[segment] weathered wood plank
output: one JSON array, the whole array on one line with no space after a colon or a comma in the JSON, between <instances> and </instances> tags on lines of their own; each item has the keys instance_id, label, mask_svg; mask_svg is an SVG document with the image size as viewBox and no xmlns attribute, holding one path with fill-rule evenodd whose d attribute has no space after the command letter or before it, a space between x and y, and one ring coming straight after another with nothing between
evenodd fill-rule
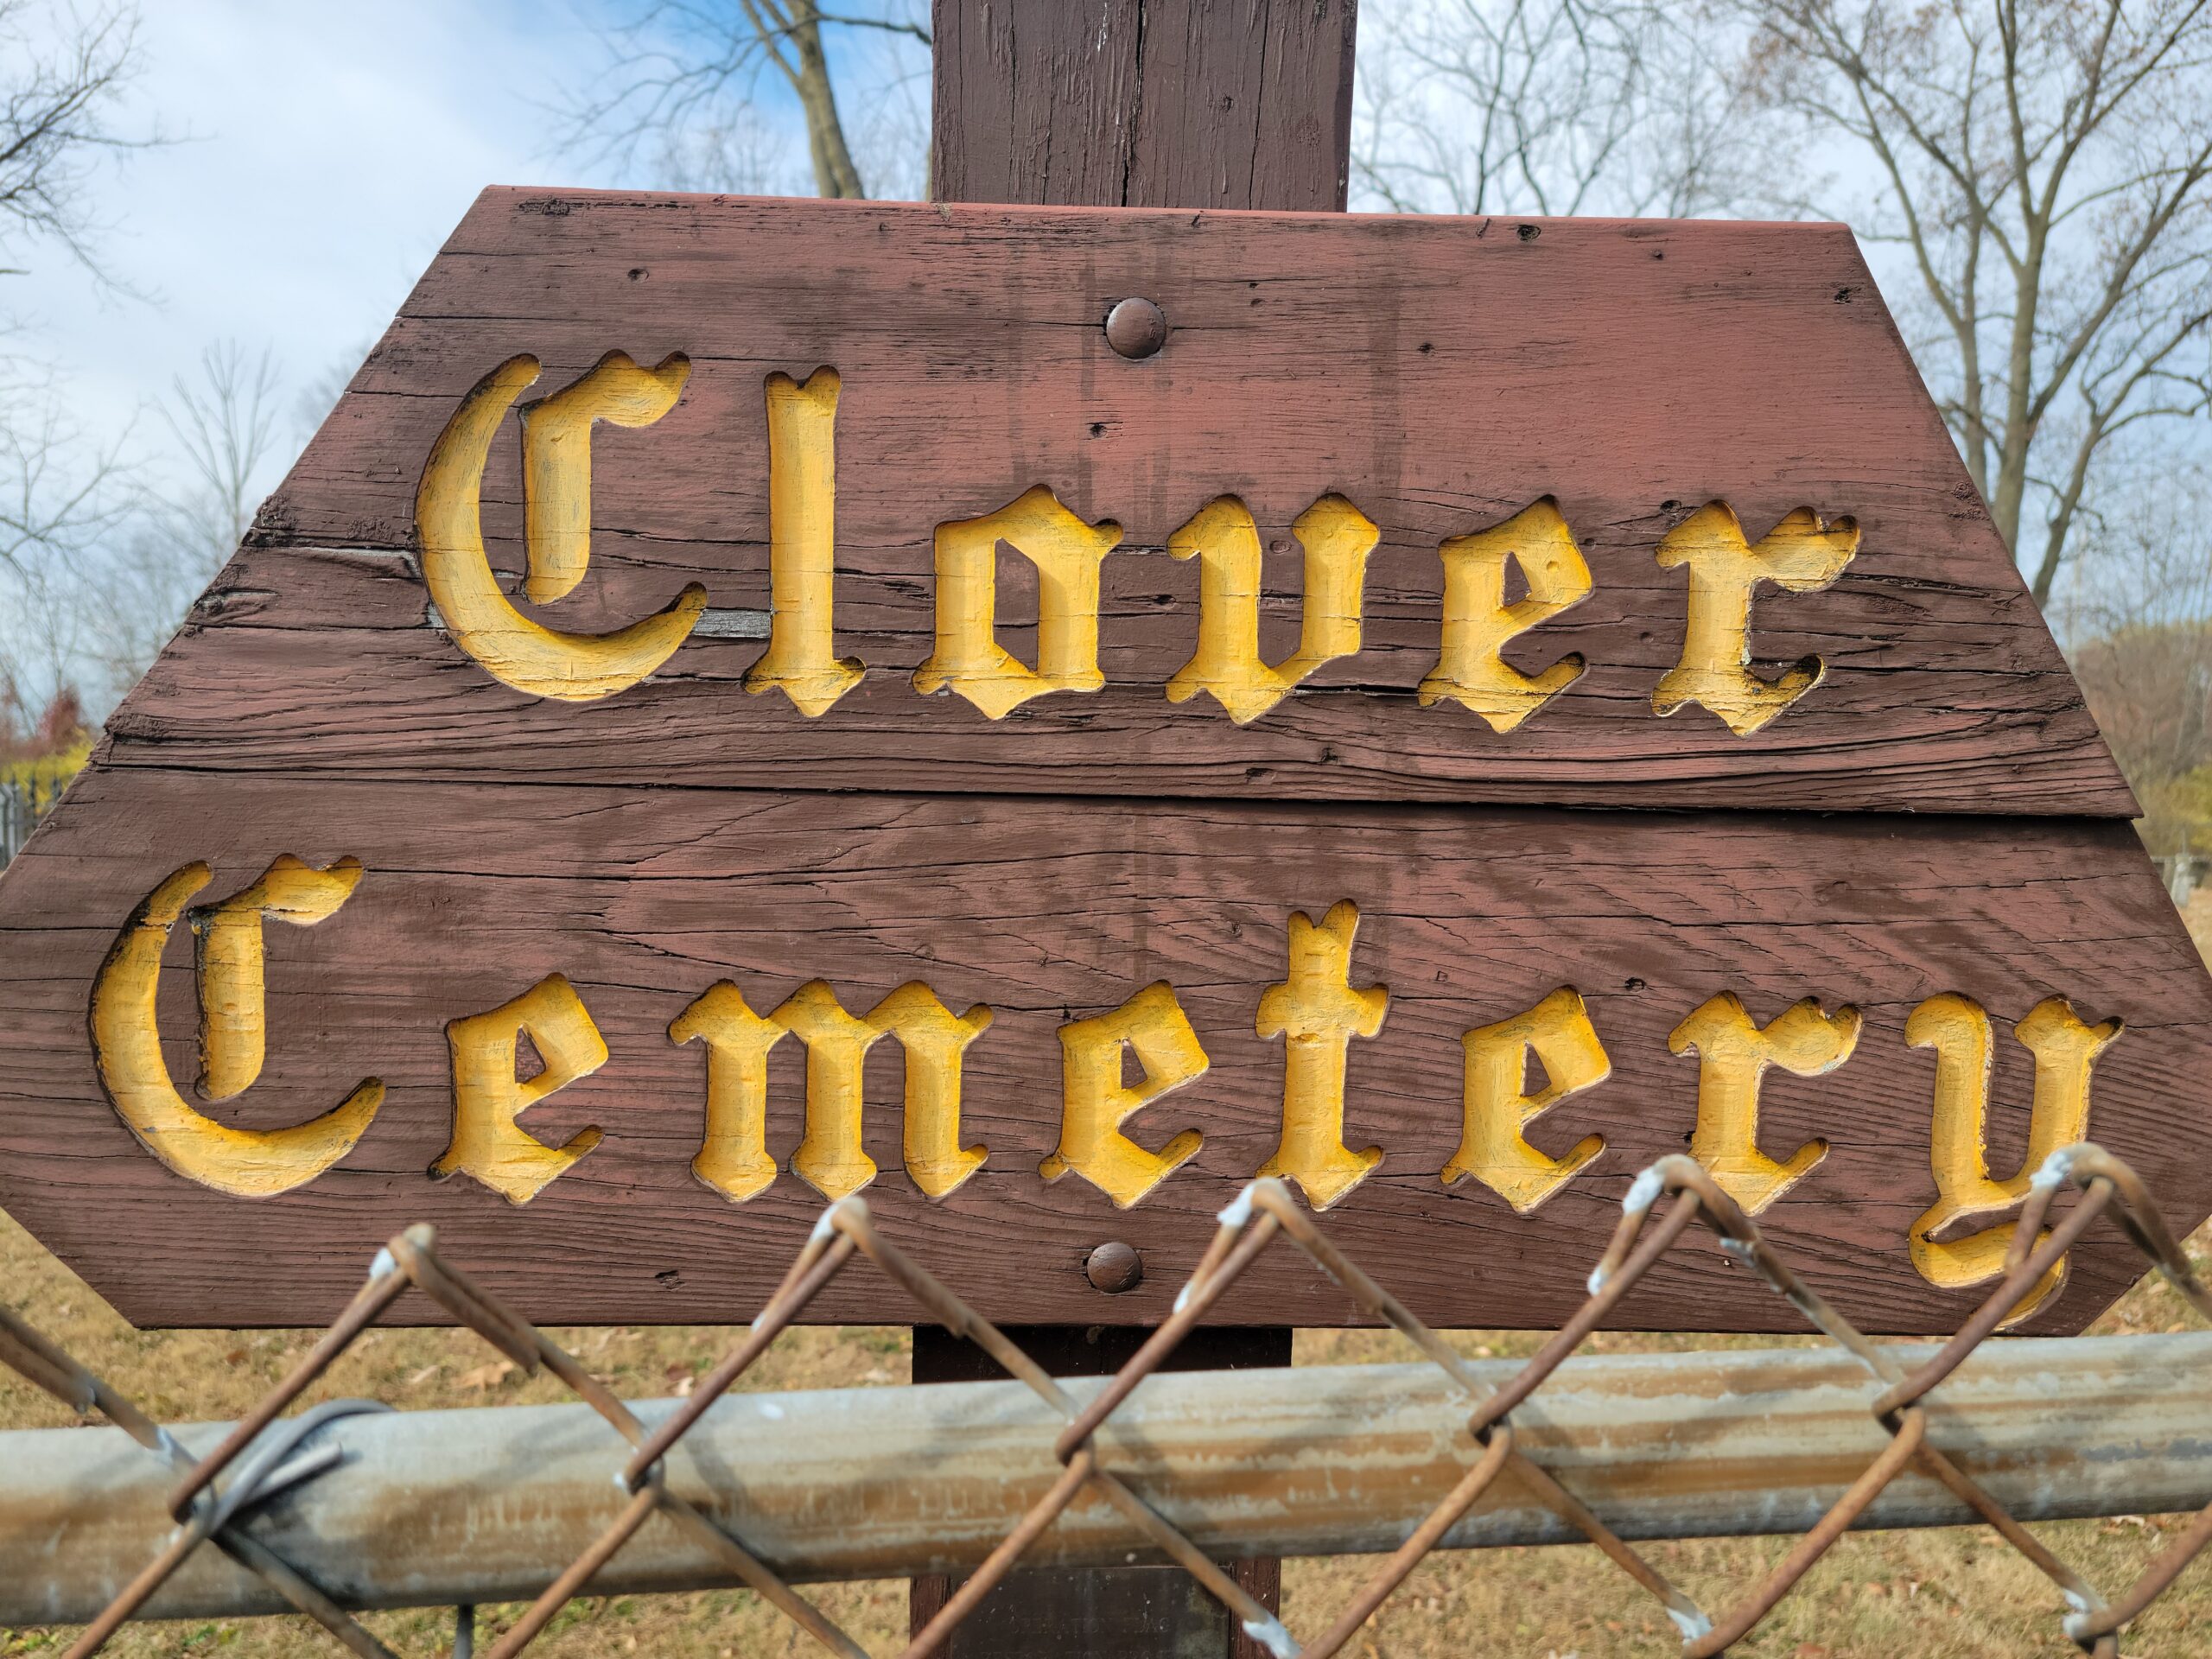
<instances>
[{"instance_id":1,"label":"weathered wood plank","mask_svg":"<svg viewBox=\"0 0 2212 1659\"><path fill-rule=\"evenodd\" d=\"M626 783L665 769L658 745L680 734L689 781L803 787L2127 815L2135 808L2042 621L1980 505L1842 227L1088 212L490 192L480 201L263 518L256 539L115 721L117 764ZM570 630L619 626L703 582L707 622L652 679L599 703L550 703L500 686L435 626L410 563L415 490L432 442L470 386L506 357L533 352L556 389L619 346L645 362L683 350L695 365L681 403L656 425L595 437L594 558L576 590L537 613ZM1075 512L1126 529L1103 568L1099 693L1055 692L993 722L955 696L919 696L911 679L932 645L934 527L994 510L1041 481ZM1240 728L1205 696L1171 705L1163 687L1196 642L1198 572L1163 550L1173 531L1224 493L1249 505L1266 543L1261 646L1272 661L1296 642L1301 561L1288 525L1328 491L1347 495L1377 524L1359 654L1326 664L1274 709ZM1756 537L1799 506L1857 518L1860 549L1832 588L1756 598L1751 643L1768 669L1818 654L1827 677L1764 729L1739 738L1702 707L1655 715L1652 688L1682 649L1685 573L1657 565L1656 546L1690 511L1726 499ZM817 717L742 690L769 608L765 377L837 367L837 649L868 663L864 681ZM1414 693L1440 654L1444 540L1491 525L1552 494L1587 557L1596 591L1507 647L1528 671L1580 652L1589 671L1512 732ZM484 489L488 550L511 583L520 567L520 467L512 440L496 445ZM1104 346L1097 319L1131 292L1157 298L1174 331L1159 357L1128 363ZM1022 561L1002 552L1002 644L1031 652L1036 601Z\"/></svg>"},{"instance_id":2,"label":"weathered wood plank","mask_svg":"<svg viewBox=\"0 0 2212 1659\"><path fill-rule=\"evenodd\" d=\"M1353 82L1354 0L1232 0L1232 3L1192 3L1191 0L1056 0L1056 3L982 7L939 0L934 9L933 194L943 200L1326 211L1344 207Z\"/></svg>"},{"instance_id":3,"label":"weathered wood plank","mask_svg":"<svg viewBox=\"0 0 2212 1659\"><path fill-rule=\"evenodd\" d=\"M341 1302L382 1236L426 1217L499 1293L542 1319L721 1321L750 1317L822 1202L792 1174L734 1205L691 1175L704 1109L702 1055L665 1034L689 1001L726 976L762 1012L817 976L856 1013L917 977L955 1011L985 1002L997 1017L966 1055L962 1141L990 1148L975 1179L940 1202L924 1199L900 1166L896 1043L870 1051L866 1144L884 1171L868 1192L888 1230L997 1320L1140 1322L1161 1317L1222 1205L1270 1155L1281 1130L1283 1045L1255 1033L1260 996L1285 976L1288 916L1351 899L1361 915L1350 981L1390 991L1381 1033L1351 1045L1346 1144L1382 1146L1384 1162L1329 1215L1332 1234L1437 1325L1548 1325L1573 1308L1630 1175L1693 1131L1699 1064L1668 1052L1669 1032L1706 998L1733 989L1763 1021L1804 995L1865 1010L1857 1052L1826 1077L1768 1073L1758 1141L1780 1156L1819 1135L1833 1150L1764 1219L1815 1284L1868 1330L1949 1330L1973 1298L1925 1286L1906 1256L1906 1230L1936 1194L1928 1164L1934 1064L1902 1031L1916 1004L1942 991L1974 996L1999 1019L1989 1161L2001 1177L2023 1158L2030 1065L2009 1026L2050 995L2130 1028L2096 1064L2092 1133L2139 1166L2178 1225L2212 1210L2201 1091L2212 987L2125 824L1904 817L1626 813L1189 802L376 782L99 768L82 780L0 886L0 1201L139 1320L184 1323L317 1323ZM212 864L211 899L238 891L287 852L319 865L351 853L369 866L353 899L319 926L270 926L268 1074L215 1117L254 1128L298 1122L375 1076L390 1092L369 1133L329 1173L284 1196L251 1202L206 1191L156 1164L105 1103L87 1051L86 995L118 926L155 884L194 858ZM605 1141L530 1203L515 1206L467 1178L425 1179L452 1128L447 1020L495 1007L555 971L571 980L613 1052L607 1065L535 1108L525 1126L550 1143L595 1122ZM1158 979L1172 982L1213 1067L1135 1117L1130 1133L1150 1147L1189 1126L1207 1137L1195 1159L1125 1211L1074 1175L1048 1186L1038 1171L1059 1135L1062 1024L1108 1010ZM1554 1156L1594 1131L1608 1148L1529 1217L1476 1182L1440 1184L1461 1130L1462 1033L1525 1009L1562 984L1584 995L1613 1075L1541 1118L1529 1137ZM1623 1308L1627 1323L1694 1329L1789 1329L1787 1313L1710 1251L1687 1251ZM1324 1325L1353 1318L1350 1303L1286 1254L1221 1311L1229 1321ZM2100 1229L2041 1326L2077 1328L2137 1274L2132 1249ZM171 1071L194 1076L191 954L180 927L162 984ZM788 1159L804 1114L798 1043L772 1052L767 1147ZM816 1308L827 1319L905 1320L913 1311L868 1274L853 1274ZM1082 1276L1089 1250L1118 1237L1153 1264L1141 1287L1109 1299Z\"/></svg>"},{"instance_id":4,"label":"weathered wood plank","mask_svg":"<svg viewBox=\"0 0 2212 1659\"><path fill-rule=\"evenodd\" d=\"M1341 210L1346 204L1356 0L1106 0L992 7L938 0L934 8L932 182L940 199L1108 206ZM1157 1573L1126 1569L1017 1580L1001 1587L947 1644L948 1659L1028 1659L1039 1632L1052 1632L1068 1658L1160 1651L1264 1659L1262 1645L1186 1580L1163 1593ZM1182 1357L1202 1367L1235 1364L1237 1343L1277 1350L1287 1364L1291 1334L1287 1326L1195 1332ZM1279 1606L1280 1562L1252 1560L1237 1566L1238 1579L1270 1610ZM933 1578L910 1586L910 1614L918 1634L951 1586ZM1117 1605L1134 1624L1117 1632L1101 1614ZM925 1374L926 1343L917 1332L916 1376ZM1071 1336L1070 1328L1038 1326L1033 1337ZM1033 582L1023 581L1022 604L1034 613Z\"/></svg>"}]
</instances>

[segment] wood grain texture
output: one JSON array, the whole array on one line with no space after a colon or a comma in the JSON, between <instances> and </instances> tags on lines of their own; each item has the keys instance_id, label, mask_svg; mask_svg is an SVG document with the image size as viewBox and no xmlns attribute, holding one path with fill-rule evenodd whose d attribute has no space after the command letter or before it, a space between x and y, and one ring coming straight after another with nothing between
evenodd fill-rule
<instances>
[{"instance_id":1,"label":"wood grain texture","mask_svg":"<svg viewBox=\"0 0 2212 1659\"><path fill-rule=\"evenodd\" d=\"M1289 912L1360 906L1352 982L1389 988L1388 1021L1350 1055L1348 1144L1383 1146L1383 1164L1328 1216L1332 1234L1436 1325L1552 1325L1573 1309L1632 1173L1691 1133L1698 1065L1667 1053L1668 1032L1706 997L1732 988L1763 1021L1808 995L1866 1010L1857 1053L1826 1077L1767 1077L1760 1142L1783 1154L1817 1135L1834 1150L1764 1217L1777 1243L1849 1317L1871 1331L1949 1331L1973 1299L1930 1290L1909 1264L1905 1231L1935 1195L1927 1160L1934 1059L1904 1045L1903 1021L1923 997L1962 991L1999 1018L1990 1162L2008 1175L2023 1157L2030 1065L2008 1025L2051 994L2131 1027L2097 1065L2092 1133L2140 1169L2177 1227L2212 1210L2202 1091L2212 1031L2212 985L2127 825L2060 822L1003 798L372 782L98 768L80 781L0 884L0 1202L140 1322L320 1324L351 1294L378 1243L408 1222L434 1221L456 1259L539 1320L726 1322L750 1318L813 1222L822 1200L791 1174L738 1206L694 1179L705 1096L702 1052L668 1040L669 1021L714 981L732 977L760 1010L819 976L855 1011L918 976L955 1010L983 1001L997 1019L967 1054L962 1141L989 1147L983 1169L942 1203L923 1199L899 1165L896 1045L870 1053L866 1146L884 1168L868 1196L887 1231L997 1321L1139 1323L1162 1318L1223 1205L1272 1153L1280 1128L1283 1046L1254 1034L1261 995L1284 977ZM226 1198L168 1173L131 1138L100 1093L85 1031L87 990L118 926L155 883L194 858L213 866L210 899L237 891L285 852L318 864L354 853L368 868L348 905L316 927L269 929L269 1067L257 1085L212 1113L251 1128L297 1122L377 1076L389 1097L355 1151L314 1184L262 1202ZM534 1109L525 1125L550 1143L598 1123L605 1142L520 1208L468 1180L426 1179L451 1128L446 1020L494 1007L556 970L574 982L613 1052L606 1066ZM1038 1170L1059 1132L1060 1027L1164 978L1174 985L1213 1069L1132 1120L1145 1145L1198 1127L1204 1149L1125 1212L1075 1177L1048 1187ZM1440 1185L1459 1134L1463 1032L1519 1012L1563 983L1584 993L1614 1075L1541 1118L1529 1138L1554 1155L1592 1131L1609 1142L1596 1162L1528 1218L1477 1184ZM1702 1246L1681 1252L1619 1310L1623 1324L1696 1329L1794 1329L1788 1311ZM1354 1319L1351 1303L1289 1251L1270 1254L1224 1321L1322 1325ZM2078 1328L2139 1274L2132 1248L2100 1227L2041 1328ZM194 1074L189 943L178 930L163 977L162 1020L180 1080ZM768 1149L788 1160L801 1131L803 1056L790 1040L772 1055ZM915 1312L881 1280L855 1270L816 1306L817 1319L906 1322ZM1109 1238L1135 1245L1149 1266L1138 1289L1108 1298L1084 1281L1084 1256Z\"/></svg>"},{"instance_id":2,"label":"wood grain texture","mask_svg":"<svg viewBox=\"0 0 2212 1659\"><path fill-rule=\"evenodd\" d=\"M1353 80L1355 0L1025 0L988 6L936 0L931 192L950 201L1306 211L1342 210L1345 202Z\"/></svg>"},{"instance_id":3,"label":"wood grain texture","mask_svg":"<svg viewBox=\"0 0 2212 1659\"><path fill-rule=\"evenodd\" d=\"M1240 0L1228 6L1184 0L1021 0L997 6L938 0L933 6L933 136L931 176L939 199L1106 206L1342 211L1347 186L1357 0ZM1047 1632L1067 1658L1165 1651L1266 1659L1262 1647L1185 1576L1127 1568L1082 1573L1014 1575L946 1643L948 1659L1027 1656ZM1289 1363L1292 1335L1287 1325L1193 1332L1180 1357L1207 1368L1232 1365L1241 1346ZM916 1380L952 1375L963 1344L915 1332ZM1236 1564L1237 1580L1270 1610L1280 1608L1281 1562L1262 1558ZM1025 1326L1031 1353L1054 1347L1088 1361L1102 1352L1072 1326ZM950 1580L928 1577L909 1585L910 1624L917 1635L953 1590ZM1118 1604L1127 1630L1116 1631L1099 1614ZM1016 590L1033 612L1033 580Z\"/></svg>"},{"instance_id":4,"label":"wood grain texture","mask_svg":"<svg viewBox=\"0 0 2212 1659\"><path fill-rule=\"evenodd\" d=\"M2129 815L2135 807L1840 226L1548 221L1529 241L1502 221L826 204L493 191L480 200L179 638L113 720L113 762L345 776L627 783L677 772L689 783L785 787ZM532 352L556 389L618 347L648 363L683 350L695 365L680 404L654 427L597 435L592 565L575 592L538 613L569 630L619 626L702 582L711 609L699 631L644 684L588 705L531 699L498 683L434 625L412 556L414 493L431 445L460 400L493 365ZM1042 482L1077 512L1126 527L1103 568L1103 691L1046 696L993 722L954 695L918 696L911 677L931 648L934 526L993 511ZM1295 645L1300 563L1289 522L1325 492L1343 492L1382 530L1367 577L1364 645L1241 728L1205 696L1171 705L1163 686L1196 643L1198 572L1163 550L1171 531L1224 493L1247 502L1268 541L1261 645L1271 661ZM1755 537L1801 505L1858 518L1861 549L1832 588L1756 600L1751 645L1764 665L1821 656L1827 678L1762 731L1739 739L1700 707L1656 717L1650 692L1681 649L1688 582L1654 557L1668 530L1712 498L1733 504ZM828 364L843 377L837 428L837 648L868 664L861 683L817 719L742 689L769 606L765 377ZM1440 653L1443 540L1495 524L1550 493L1588 556L1595 594L1507 647L1524 669L1580 651L1590 671L1508 734L1452 702L1419 708L1414 691ZM1133 364L1107 350L1097 320L1128 292L1157 296L1174 329L1159 357ZM494 565L519 582L519 446L494 447L484 516ZM1027 658L1036 612L1026 563L1003 552L1002 643Z\"/></svg>"}]
</instances>

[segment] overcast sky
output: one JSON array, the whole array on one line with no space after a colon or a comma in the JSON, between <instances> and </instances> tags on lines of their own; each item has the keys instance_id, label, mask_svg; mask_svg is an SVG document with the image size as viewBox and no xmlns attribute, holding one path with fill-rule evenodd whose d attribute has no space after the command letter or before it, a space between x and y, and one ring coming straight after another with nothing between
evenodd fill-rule
<instances>
[{"instance_id":1,"label":"overcast sky","mask_svg":"<svg viewBox=\"0 0 2212 1659\"><path fill-rule=\"evenodd\" d=\"M60 249L41 246L0 295L36 352L59 369L74 411L90 429L113 433L194 364L204 345L225 338L272 350L292 385L315 380L373 340L480 187L572 177L577 168L548 152L555 124L543 107L594 42L566 7L501 0L380 0L368 7L296 3L297 0L163 0L146 10L142 38L145 67L123 126L141 132L155 122L183 141L135 155L101 181L101 262L131 293L106 292Z\"/></svg>"}]
</instances>

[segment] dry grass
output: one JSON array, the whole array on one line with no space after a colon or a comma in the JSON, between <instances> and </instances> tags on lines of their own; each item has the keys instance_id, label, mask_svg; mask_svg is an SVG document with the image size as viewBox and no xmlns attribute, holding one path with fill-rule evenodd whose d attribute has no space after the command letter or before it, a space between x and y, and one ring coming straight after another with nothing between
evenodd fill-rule
<instances>
[{"instance_id":1,"label":"dry grass","mask_svg":"<svg viewBox=\"0 0 2212 1659\"><path fill-rule=\"evenodd\" d=\"M1738 1652L1750 1659L1979 1659L2076 1652L2058 1632L2056 1592L1986 1531L1947 1529L1847 1538ZM1654 1605L1590 1548L1560 1547L1440 1555L1417 1571L1354 1646L1361 1659L1437 1659L1478 1651L1542 1659L1612 1659L1678 1653L1678 1639ZM235 1418L311 1343L317 1332L137 1332L3 1215L0 1215L0 1281L13 1307L164 1421ZM574 1605L531 1651L556 1659L643 1653L658 1659L810 1659L816 1649L748 1592L726 1591L678 1597L595 1599ZM308 1398L369 1395L411 1409L561 1399L558 1384L502 1374L474 1336L449 1331L383 1331L359 1343ZM792 1332L747 1377L749 1389L892 1386L909 1380L908 1340L903 1329L871 1327ZM666 1395L706 1368L728 1340L721 1328L563 1330L555 1334L627 1396ZM264 1659L339 1649L297 1618L132 1625L107 1651L130 1659L193 1655ZM1786 1539L1656 1544L1658 1562L1708 1605L1722 1605L1780 1555ZM2212 1651L2212 1567L2200 1562L2132 1633L2130 1659L2180 1659ZM2117 1587L2157 1548L2165 1520L2156 1516L2037 1529L2098 1583ZM821 1599L874 1653L895 1653L905 1625L903 1584L822 1586ZM1364 1559L1290 1562L1286 1572L1286 1616L1294 1629L1315 1630L1372 1567ZM1299 1363L1380 1363L1414 1357L1393 1332L1301 1332ZM2190 1329L2196 1319L2164 1285L2145 1282L2095 1328L2103 1332ZM365 1622L404 1655L443 1654L450 1631L445 1612L373 1614ZM63 1425L72 1414L10 1375L0 1373L0 1428ZM69 1631L0 1629L0 1656L60 1653ZM1525 1355L1538 1339L1528 1332L1465 1332L1454 1338L1471 1354ZM1732 1345L1706 1338L1600 1336L1592 1346L1613 1351ZM486 1610L494 1625L517 1610Z\"/></svg>"},{"instance_id":2,"label":"dry grass","mask_svg":"<svg viewBox=\"0 0 2212 1659\"><path fill-rule=\"evenodd\" d=\"M2183 920L2201 954L2212 963L2212 887L2201 887L2193 890L2188 901L2181 909Z\"/></svg>"}]
</instances>

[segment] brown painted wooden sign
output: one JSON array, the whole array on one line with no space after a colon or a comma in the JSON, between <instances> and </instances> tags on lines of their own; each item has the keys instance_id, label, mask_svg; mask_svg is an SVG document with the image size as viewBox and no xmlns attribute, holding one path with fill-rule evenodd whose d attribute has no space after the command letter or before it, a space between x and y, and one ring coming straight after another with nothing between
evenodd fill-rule
<instances>
[{"instance_id":1,"label":"brown painted wooden sign","mask_svg":"<svg viewBox=\"0 0 2212 1659\"><path fill-rule=\"evenodd\" d=\"M893 1232L997 1320L1157 1320L1223 1207L1257 1173L1291 1179L1350 1251L1435 1325L1548 1325L1567 1315L1637 1170L1688 1147L1862 1327L1948 1331L1993 1281L2030 1174L2051 1148L2093 1135L2146 1172L2169 1213L2212 1211L2212 1158L2197 1096L2212 1051L2212 986L2127 824L2131 798L1841 227L900 206L490 191L471 213L183 632L116 715L92 766L0 883L0 1201L140 1322L320 1322L392 1230L428 1218L471 1268L541 1321L749 1318L828 1198L864 1188ZM1670 1256L1622 1317L1680 1328L1770 1328L1785 1312L1721 1256ZM1347 1302L1287 1255L1264 1260L1221 1318L1269 1325L1342 1320ZM2126 1242L2092 1232L2027 1328L2078 1329L2135 1271ZM895 1290L848 1274L814 1310L837 1319L911 1319ZM1082 1270L1103 1242L1127 1242L1160 1271L1110 1299Z\"/></svg>"}]
</instances>

